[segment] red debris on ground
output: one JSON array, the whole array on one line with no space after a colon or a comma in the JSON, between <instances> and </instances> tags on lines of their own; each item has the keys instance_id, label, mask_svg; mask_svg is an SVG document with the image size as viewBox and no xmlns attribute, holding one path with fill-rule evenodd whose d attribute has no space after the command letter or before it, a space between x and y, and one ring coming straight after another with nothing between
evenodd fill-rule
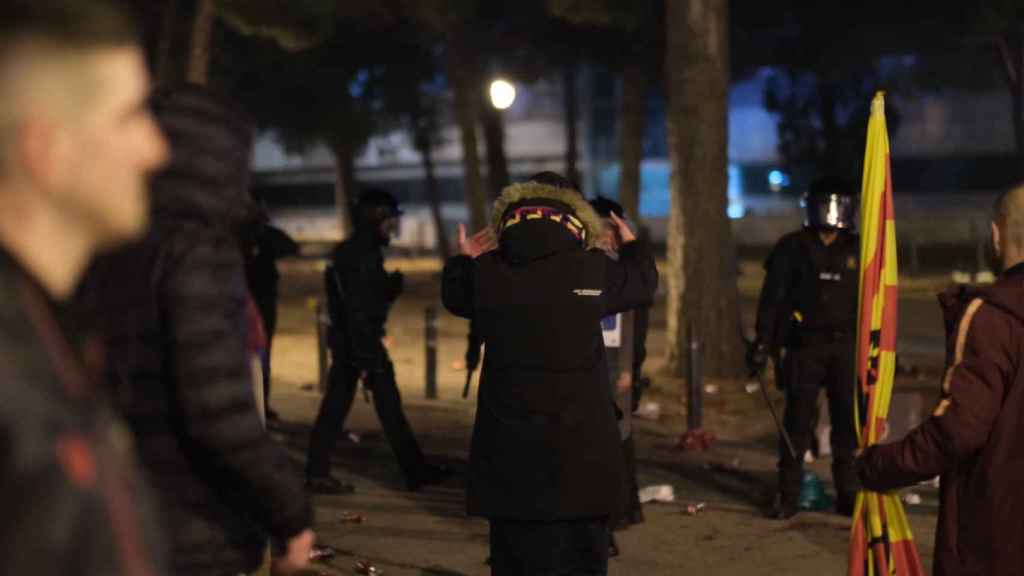
<instances>
[{"instance_id":1,"label":"red debris on ground","mask_svg":"<svg viewBox=\"0 0 1024 576\"><path fill-rule=\"evenodd\" d=\"M715 441L715 437L713 433L700 429L686 431L680 438L675 447L686 451L703 451L708 450Z\"/></svg>"},{"instance_id":2,"label":"red debris on ground","mask_svg":"<svg viewBox=\"0 0 1024 576\"><path fill-rule=\"evenodd\" d=\"M345 524L361 524L365 521L365 517L361 514L353 512L347 511L342 511L340 519L340 523Z\"/></svg>"}]
</instances>

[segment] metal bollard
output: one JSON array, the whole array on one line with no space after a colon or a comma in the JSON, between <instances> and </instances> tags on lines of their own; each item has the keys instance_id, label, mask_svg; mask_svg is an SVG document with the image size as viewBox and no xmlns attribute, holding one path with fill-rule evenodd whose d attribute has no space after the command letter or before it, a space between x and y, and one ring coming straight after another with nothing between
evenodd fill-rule
<instances>
[{"instance_id":1,"label":"metal bollard","mask_svg":"<svg viewBox=\"0 0 1024 576\"><path fill-rule=\"evenodd\" d=\"M703 350L695 324L691 323L688 336L689 364L687 383L688 388L687 431L680 437L677 447L689 451L700 451L707 450L715 440L714 434L702 429L703 361Z\"/></svg>"},{"instance_id":2,"label":"metal bollard","mask_svg":"<svg viewBox=\"0 0 1024 576\"><path fill-rule=\"evenodd\" d=\"M319 375L318 384L318 389L321 393L325 393L327 388L328 372L328 368L327 333L330 327L330 319L324 310L323 303L317 298L314 309L317 338L318 362Z\"/></svg>"},{"instance_id":3,"label":"metal bollard","mask_svg":"<svg viewBox=\"0 0 1024 576\"><path fill-rule=\"evenodd\" d=\"M427 399L437 399L437 325L438 321L437 316L437 310L432 306L428 306L425 311L425 350L426 358L425 365L426 369L425 380L425 384L426 388L425 393Z\"/></svg>"},{"instance_id":4,"label":"metal bollard","mask_svg":"<svg viewBox=\"0 0 1024 576\"><path fill-rule=\"evenodd\" d=\"M692 431L702 429L702 350L701 344L697 336L695 327L691 324L689 335L689 344L688 405L687 416L688 430Z\"/></svg>"}]
</instances>

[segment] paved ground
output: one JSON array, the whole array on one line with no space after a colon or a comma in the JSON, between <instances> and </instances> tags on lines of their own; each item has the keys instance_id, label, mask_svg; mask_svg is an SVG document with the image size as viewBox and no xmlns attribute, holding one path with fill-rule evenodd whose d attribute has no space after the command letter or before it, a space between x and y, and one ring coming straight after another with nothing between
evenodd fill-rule
<instances>
[{"instance_id":1,"label":"paved ground","mask_svg":"<svg viewBox=\"0 0 1024 576\"><path fill-rule=\"evenodd\" d=\"M677 400L679 382L656 377L657 388L650 396L663 407L659 421L641 421L636 428L641 485L670 484L675 489L676 503L645 505L646 522L619 535L623 556L612 561L611 575L736 574L844 575L849 523L834 514L805 513L788 522L769 521L761 516L774 484L775 439L770 418L759 396L746 394L742 382L720 383L718 392L705 398L705 424L720 440L707 454L684 454L671 448L685 426L685 411ZM341 443L335 453L335 473L356 483L356 495L316 499L319 540L340 550L339 557L318 565L312 573L353 574L358 559L369 559L388 575L487 575L487 524L464 514L462 477L413 495L403 490L400 473L381 434L371 405L359 399L346 428L362 434L361 443ZM440 312L439 400L424 399L424 308L439 305L435 266L419 262L391 263L407 272L407 294L396 307L389 328L392 352L408 415L427 453L464 471L475 402L460 399L465 373L454 366L464 353L466 322ZM274 352L275 379L272 403L286 421L274 432L301 462L318 401L316 341L308 299L318 296L320 281L312 263L296 263L285 267L281 324ZM930 292L934 282L918 281L906 287L901 302L901 348L907 361L924 373L908 381L905 390L932 389L941 357L941 325ZM930 568L936 506L934 488L914 489L925 501L909 510L927 572ZM652 330L650 372L656 375L664 348L664 323L659 305ZM747 321L751 318L758 277L752 272L741 277ZM361 524L342 523L343 512L354 512L365 516ZM694 517L685 513L686 504L704 502L708 506ZM819 461L811 467L824 479L829 478L827 461Z\"/></svg>"}]
</instances>

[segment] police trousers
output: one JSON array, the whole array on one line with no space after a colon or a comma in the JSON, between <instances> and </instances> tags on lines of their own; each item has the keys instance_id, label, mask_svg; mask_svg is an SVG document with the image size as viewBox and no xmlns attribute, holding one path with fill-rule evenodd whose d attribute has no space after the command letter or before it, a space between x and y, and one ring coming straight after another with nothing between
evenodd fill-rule
<instances>
[{"instance_id":1,"label":"police trousers","mask_svg":"<svg viewBox=\"0 0 1024 576\"><path fill-rule=\"evenodd\" d=\"M782 367L785 380L786 404L784 426L793 443L796 454L791 455L784 442L780 441L779 488L783 503L795 506L798 500L803 472L803 456L811 445L818 399L822 388L826 391L831 424L832 472L840 502L855 497L858 485L853 464L857 445L854 415L855 397L854 389L856 345L852 337L808 339L804 344L789 350Z\"/></svg>"},{"instance_id":2,"label":"police trousers","mask_svg":"<svg viewBox=\"0 0 1024 576\"><path fill-rule=\"evenodd\" d=\"M328 389L321 403L318 415L311 434L306 476L326 476L330 469L330 456L350 411L357 391L361 369L344 361L342 355L335 351L330 369ZM385 436L395 455L406 479L416 478L423 468L425 459L404 414L392 363L385 350L379 369L367 373L368 384L372 392L373 403Z\"/></svg>"}]
</instances>

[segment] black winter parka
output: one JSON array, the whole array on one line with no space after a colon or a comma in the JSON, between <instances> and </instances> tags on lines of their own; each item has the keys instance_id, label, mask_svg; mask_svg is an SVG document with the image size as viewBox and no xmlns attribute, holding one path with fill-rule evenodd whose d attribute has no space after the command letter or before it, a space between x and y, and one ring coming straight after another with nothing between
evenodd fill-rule
<instances>
[{"instance_id":1,"label":"black winter parka","mask_svg":"<svg viewBox=\"0 0 1024 576\"><path fill-rule=\"evenodd\" d=\"M658 283L653 257L637 242L623 246L619 262L581 243L560 224L540 219L510 227L501 234L499 249L473 260L465 256L449 259L444 269L443 302L452 313L473 320L485 342L485 357L471 447L467 510L473 515L502 519L545 520L607 517L617 509L624 475L621 444L606 366L600 321L606 315L651 304ZM496 224L507 208L540 205L572 210L587 226L591 243L600 231L601 221L577 192L529 182L508 187L494 207Z\"/></svg>"}]
</instances>

